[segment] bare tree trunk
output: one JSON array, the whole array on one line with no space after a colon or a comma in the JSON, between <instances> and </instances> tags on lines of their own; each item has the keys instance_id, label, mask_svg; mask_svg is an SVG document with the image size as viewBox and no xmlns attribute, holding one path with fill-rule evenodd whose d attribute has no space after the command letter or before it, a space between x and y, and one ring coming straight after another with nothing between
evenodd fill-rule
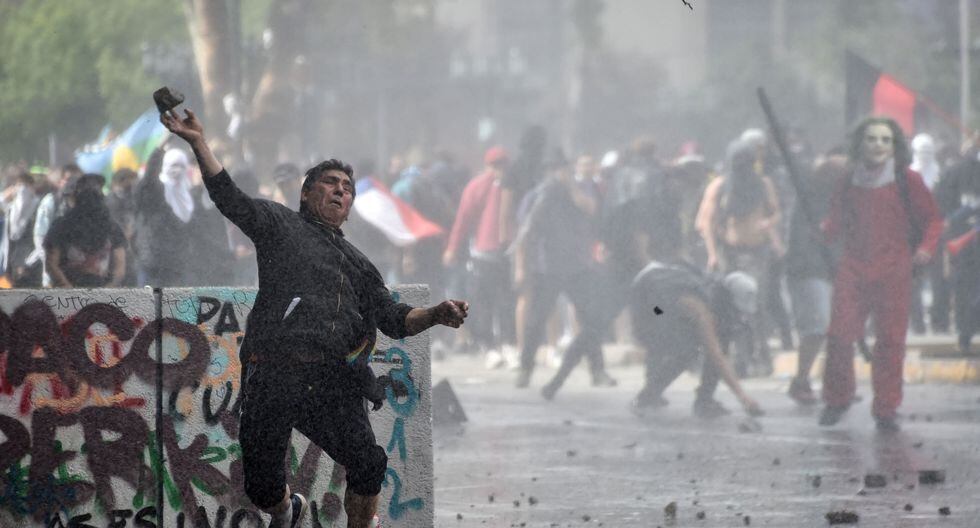
<instances>
[{"instance_id":1,"label":"bare tree trunk","mask_svg":"<svg viewBox=\"0 0 980 528\"><path fill-rule=\"evenodd\" d=\"M253 157L253 165L260 178L269 175L277 162L281 143L289 134L294 124L291 120L293 103L296 94L292 81L297 59L303 52L302 30L305 16L314 11L311 0L281 0L271 4L267 26L272 36L271 44L267 51L267 61L248 110L248 145ZM292 160L302 162L306 160Z\"/></svg>"},{"instance_id":2,"label":"bare tree trunk","mask_svg":"<svg viewBox=\"0 0 980 528\"><path fill-rule=\"evenodd\" d=\"M232 81L232 69L230 59L235 55L231 47L238 44L233 41L229 25L227 6L225 0L185 0L186 17L192 41L193 49L204 101L204 123L208 130L214 150L225 158L237 154L231 151L232 143L227 136L228 117L224 111L222 98L226 95L235 91Z\"/></svg>"}]
</instances>

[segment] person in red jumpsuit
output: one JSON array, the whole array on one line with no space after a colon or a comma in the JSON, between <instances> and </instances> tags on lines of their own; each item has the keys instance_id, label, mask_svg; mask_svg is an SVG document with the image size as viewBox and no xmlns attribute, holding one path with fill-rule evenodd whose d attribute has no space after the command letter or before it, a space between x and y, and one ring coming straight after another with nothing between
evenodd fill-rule
<instances>
[{"instance_id":1,"label":"person in red jumpsuit","mask_svg":"<svg viewBox=\"0 0 980 528\"><path fill-rule=\"evenodd\" d=\"M880 431L895 431L900 429L895 417L902 398L904 356L913 270L930 260L942 231L942 220L935 202L919 174L909 169L910 159L909 149L901 129L893 119L870 116L862 121L853 133L849 153L851 169L836 185L828 214L823 226L828 242L840 241L842 253L836 269L823 384L824 408L819 418L819 425L831 426L839 421L855 398L854 342L863 335L868 316L874 321L875 341L871 362L873 394L872 414Z\"/></svg>"}]
</instances>

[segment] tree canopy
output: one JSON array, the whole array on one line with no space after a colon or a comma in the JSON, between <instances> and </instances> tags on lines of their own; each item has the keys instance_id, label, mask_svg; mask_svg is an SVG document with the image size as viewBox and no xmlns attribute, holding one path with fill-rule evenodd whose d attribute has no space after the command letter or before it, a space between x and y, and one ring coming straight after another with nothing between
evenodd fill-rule
<instances>
[{"instance_id":1,"label":"tree canopy","mask_svg":"<svg viewBox=\"0 0 980 528\"><path fill-rule=\"evenodd\" d=\"M101 128L108 124L117 130L123 129L152 103L149 94L161 83L145 67L143 53L146 46L187 41L187 29L179 0L148 2L141 0L114 0L110 2L95 0L25 0L0 4L0 84L0 158L10 161L23 158L29 160L46 159L48 134L55 131L62 145L77 146L95 138Z\"/></svg>"}]
</instances>

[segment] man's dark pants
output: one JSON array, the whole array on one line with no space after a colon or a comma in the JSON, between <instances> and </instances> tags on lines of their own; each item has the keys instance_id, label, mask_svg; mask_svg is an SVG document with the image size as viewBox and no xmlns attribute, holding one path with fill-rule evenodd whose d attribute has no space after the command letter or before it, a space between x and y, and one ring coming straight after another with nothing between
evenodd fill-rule
<instances>
[{"instance_id":1,"label":"man's dark pants","mask_svg":"<svg viewBox=\"0 0 980 528\"><path fill-rule=\"evenodd\" d=\"M478 344L485 349L498 349L502 344L514 341L515 330L514 306L515 300L511 286L510 262L502 256L485 258L473 258L471 262L473 267L469 285L469 294L471 299L479 299L481 310L474 310L472 321L467 325Z\"/></svg>"},{"instance_id":2,"label":"man's dark pants","mask_svg":"<svg viewBox=\"0 0 980 528\"><path fill-rule=\"evenodd\" d=\"M239 436L242 452L246 495L257 507L267 509L277 504L284 498L287 482L286 461L292 430L296 429L325 451L329 457L346 469L348 490L359 495L370 496L380 493L387 466L387 457L384 449L377 445L369 420L365 401L359 387L354 386L344 371L349 368L339 359L332 364L285 361L246 363L242 375L243 398Z\"/></svg>"},{"instance_id":3,"label":"man's dark pants","mask_svg":"<svg viewBox=\"0 0 980 528\"><path fill-rule=\"evenodd\" d=\"M605 370L601 347L601 336L609 318L608 313L594 314L595 308L600 303L603 292L596 292L597 271L587 270L574 275L562 277L553 274L537 273L532 274L528 281L528 304L524 324L524 345L521 354L521 369L530 372L534 368L537 349L543 341L548 319L552 314L559 294L564 292L574 306L580 327L594 337L586 347L581 344L573 350L584 355L588 362L593 377ZM599 341L598 346L593 341Z\"/></svg>"},{"instance_id":4,"label":"man's dark pants","mask_svg":"<svg viewBox=\"0 0 980 528\"><path fill-rule=\"evenodd\" d=\"M717 367L707 358L700 340L692 338L698 335L694 325L668 306L661 315L655 315L651 312L645 313L638 307L633 308L633 335L645 350L645 385L637 397L638 404L652 403L660 398L664 390L687 369L695 365L699 357L703 358L700 385L697 390L697 399L712 399L720 379L720 373ZM722 346L724 352L729 345L723 341Z\"/></svg>"}]
</instances>

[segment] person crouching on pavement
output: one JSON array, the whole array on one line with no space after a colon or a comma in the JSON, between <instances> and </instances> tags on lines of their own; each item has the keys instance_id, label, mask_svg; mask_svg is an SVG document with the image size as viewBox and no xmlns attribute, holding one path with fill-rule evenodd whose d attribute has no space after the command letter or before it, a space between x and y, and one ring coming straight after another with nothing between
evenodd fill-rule
<instances>
[{"instance_id":1,"label":"person crouching on pavement","mask_svg":"<svg viewBox=\"0 0 980 528\"><path fill-rule=\"evenodd\" d=\"M272 516L271 527L297 527L308 505L301 494L291 493L286 481L285 459L294 427L346 469L347 484L344 502L348 527L366 528L374 517L387 466L385 450L377 444L368 416L365 398L380 410L385 392L368 365L378 329L394 339L414 335L439 324L458 328L467 316L468 303L450 299L430 308L416 308L394 301L376 267L345 238L340 226L346 221L355 197L353 170L345 163L331 158L308 170L302 185L299 212L269 200L253 199L239 189L206 144L202 123L187 109L182 120L174 110L160 115L162 124L194 149L209 195L221 213L245 233L255 245L259 272L259 288L239 354L242 365L240 438L246 494L254 504Z\"/></svg>"},{"instance_id":2,"label":"person crouching on pavement","mask_svg":"<svg viewBox=\"0 0 980 528\"><path fill-rule=\"evenodd\" d=\"M754 279L742 272L732 272L720 280L706 276L692 265L680 261L672 264L654 261L639 273L632 284L630 303L634 338L646 349L645 385L632 403L634 412L641 415L648 410L668 405L661 393L703 353L705 357L693 412L700 418L714 418L730 413L713 395L720 377L725 381L750 416L761 416L763 412L757 402L747 395L726 355L727 348L739 329L748 330L751 319L757 308L757 286Z\"/></svg>"},{"instance_id":3,"label":"person crouching on pavement","mask_svg":"<svg viewBox=\"0 0 980 528\"><path fill-rule=\"evenodd\" d=\"M909 149L899 125L891 118L869 117L860 123L853 134L849 153L850 170L836 183L823 229L829 241L841 240L842 250L834 280L823 387L824 408L819 418L820 426L835 425L853 401L856 389L853 344L864 332L867 319L873 316L876 337L871 361L873 394L872 412L878 429L886 432L898 430L897 409L902 399L903 369L913 268L927 264L935 250L944 225L934 200L919 174L909 169L910 160Z\"/></svg>"}]
</instances>

